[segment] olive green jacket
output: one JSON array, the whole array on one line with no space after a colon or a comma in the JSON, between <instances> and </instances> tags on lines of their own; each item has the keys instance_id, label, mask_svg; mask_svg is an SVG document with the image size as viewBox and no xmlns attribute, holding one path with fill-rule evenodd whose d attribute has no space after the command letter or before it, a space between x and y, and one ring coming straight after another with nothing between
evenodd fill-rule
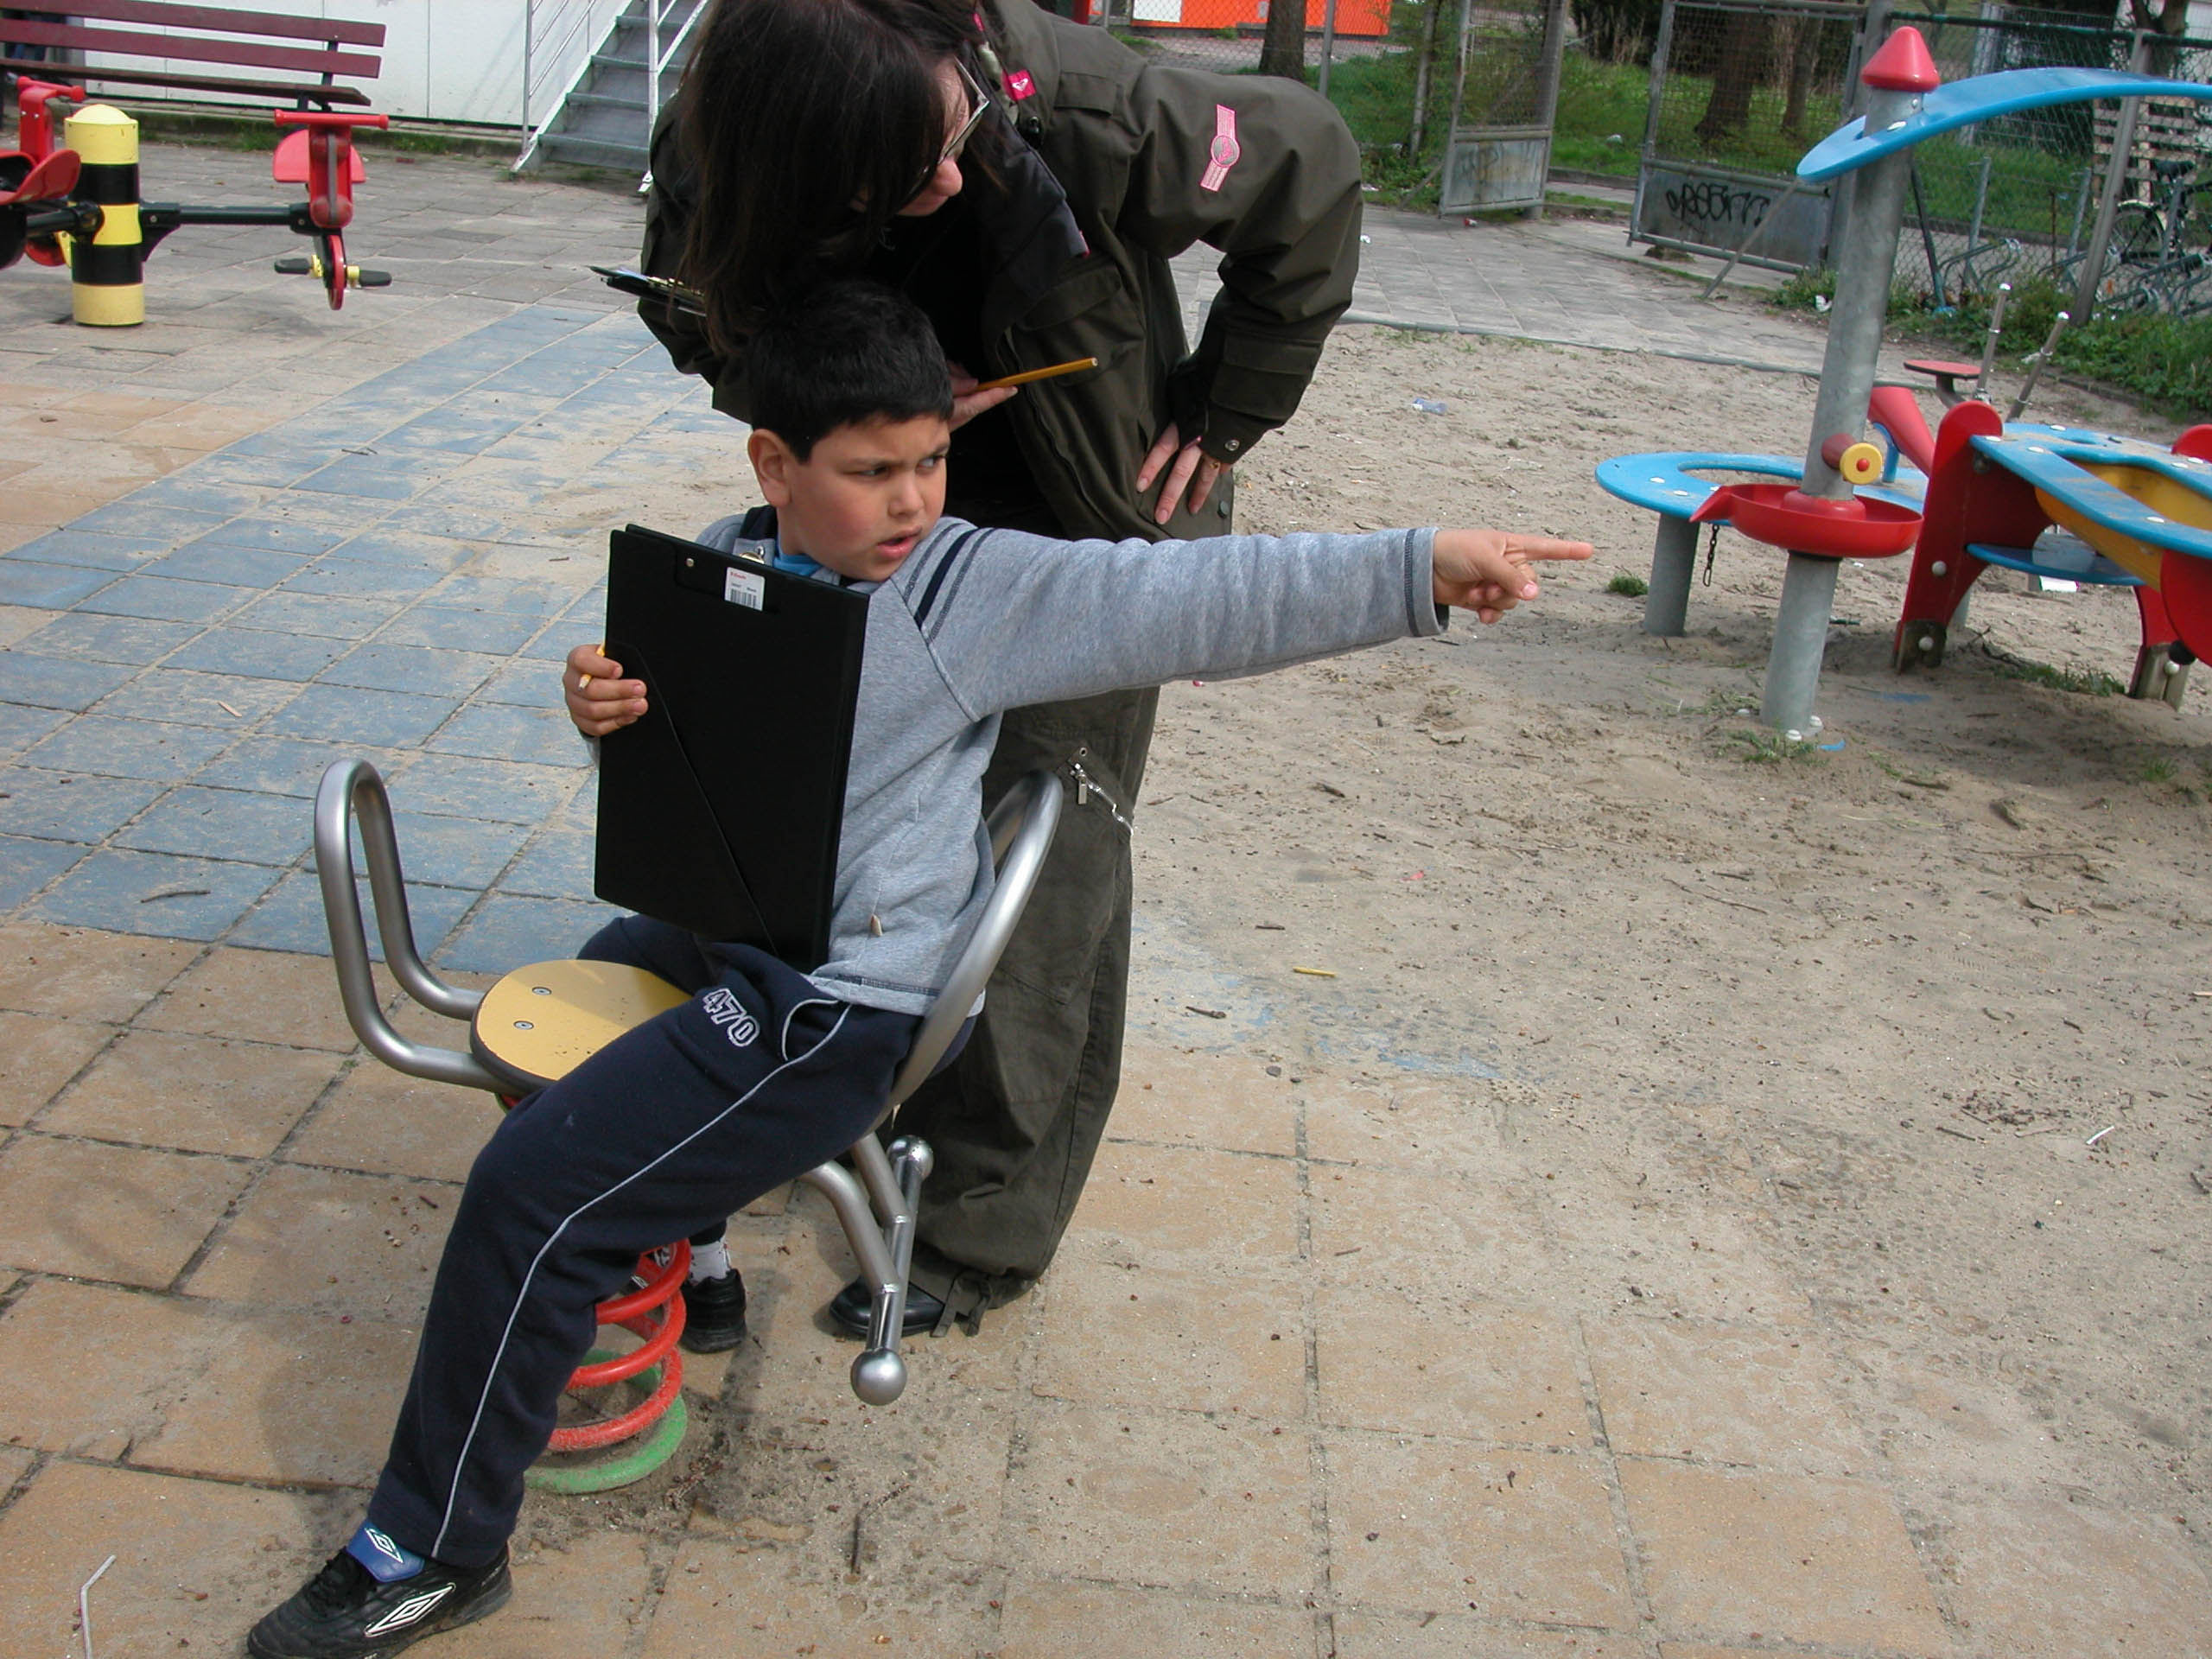
<instances>
[{"instance_id":1,"label":"olive green jacket","mask_svg":"<svg viewBox=\"0 0 2212 1659\"><path fill-rule=\"evenodd\" d=\"M1165 528L1154 524L1134 479L1157 433L1172 419L1217 460L1233 462L1294 413L1331 327L1351 301L1359 247L1360 171L1357 149L1335 109L1301 84L1268 76L1225 76L1149 62L1099 28L1071 23L1023 0L995 0L1002 25L1002 111L1020 138L995 189L969 169L995 268L981 306L986 362L969 365L981 378L1095 355L1099 369L1025 386L1009 406L1024 454L1043 494L1070 535L1158 537L1220 533L1228 503L1209 501L1203 520L1179 511ZM655 132L643 264L652 275L674 276L690 216L690 173L670 119ZM712 380L717 409L746 418L741 365L710 351L697 321L646 300L639 311L682 370ZM1188 355L1169 258L1200 241L1222 251L1221 281L1195 354Z\"/></svg>"}]
</instances>

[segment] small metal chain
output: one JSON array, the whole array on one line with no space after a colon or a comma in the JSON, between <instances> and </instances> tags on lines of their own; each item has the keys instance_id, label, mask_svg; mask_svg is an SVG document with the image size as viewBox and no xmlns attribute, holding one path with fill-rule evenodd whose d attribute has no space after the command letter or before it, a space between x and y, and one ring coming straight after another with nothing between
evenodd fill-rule
<instances>
[{"instance_id":1,"label":"small metal chain","mask_svg":"<svg viewBox=\"0 0 2212 1659\"><path fill-rule=\"evenodd\" d=\"M1717 519L1710 524L1701 584L1708 588L1712 585L1714 563L1721 525Z\"/></svg>"},{"instance_id":2,"label":"small metal chain","mask_svg":"<svg viewBox=\"0 0 2212 1659\"><path fill-rule=\"evenodd\" d=\"M1118 825L1133 833L1134 826L1128 816L1109 791L1085 769L1081 762L1089 753L1087 746L1079 746L1069 757L1065 764L1066 772L1076 785L1076 804L1085 805L1094 795Z\"/></svg>"}]
</instances>

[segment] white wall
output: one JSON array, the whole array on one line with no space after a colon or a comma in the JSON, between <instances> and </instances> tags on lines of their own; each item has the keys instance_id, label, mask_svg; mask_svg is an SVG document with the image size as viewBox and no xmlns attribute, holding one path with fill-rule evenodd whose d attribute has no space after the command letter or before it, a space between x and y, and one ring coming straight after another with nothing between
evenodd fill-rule
<instances>
[{"instance_id":1,"label":"white wall","mask_svg":"<svg viewBox=\"0 0 2212 1659\"><path fill-rule=\"evenodd\" d=\"M524 0L285 0L273 9L289 14L381 23L387 30L380 75L375 80L352 79L372 99L368 109L397 117L507 124L521 123ZM180 73L202 73L238 79L300 79L290 72L264 71L171 59L163 66ZM219 94L148 88L145 96L221 102ZM145 60L92 55L92 66L104 60L143 67ZM131 89L119 86L111 90L127 105Z\"/></svg>"}]
</instances>

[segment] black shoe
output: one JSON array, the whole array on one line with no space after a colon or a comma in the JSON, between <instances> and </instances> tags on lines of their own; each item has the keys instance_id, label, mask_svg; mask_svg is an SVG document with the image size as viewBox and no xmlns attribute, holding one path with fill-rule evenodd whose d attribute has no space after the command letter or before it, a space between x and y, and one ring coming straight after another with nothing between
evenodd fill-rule
<instances>
[{"instance_id":1,"label":"black shoe","mask_svg":"<svg viewBox=\"0 0 2212 1659\"><path fill-rule=\"evenodd\" d=\"M512 1593L506 1553L487 1567L462 1568L410 1555L365 1523L347 1548L335 1555L300 1592L262 1618L249 1634L248 1652L257 1659L389 1659L425 1636L474 1622L503 1607ZM379 1575L388 1569L404 1575L387 1578ZM378 1562L375 1572L364 1563L365 1559Z\"/></svg>"},{"instance_id":2,"label":"black shoe","mask_svg":"<svg viewBox=\"0 0 2212 1659\"><path fill-rule=\"evenodd\" d=\"M841 1289L827 1306L830 1317L836 1326L849 1334L865 1339L868 1333L874 1300L873 1286L857 1279ZM910 1283L908 1287L901 1332L909 1336L932 1332L944 1313L944 1300Z\"/></svg>"},{"instance_id":3,"label":"black shoe","mask_svg":"<svg viewBox=\"0 0 2212 1659\"><path fill-rule=\"evenodd\" d=\"M690 1281L683 1289L686 1323L680 1338L681 1345L689 1351L702 1355L722 1351L737 1346L746 1336L747 1295L740 1274L733 1269L717 1277Z\"/></svg>"}]
</instances>

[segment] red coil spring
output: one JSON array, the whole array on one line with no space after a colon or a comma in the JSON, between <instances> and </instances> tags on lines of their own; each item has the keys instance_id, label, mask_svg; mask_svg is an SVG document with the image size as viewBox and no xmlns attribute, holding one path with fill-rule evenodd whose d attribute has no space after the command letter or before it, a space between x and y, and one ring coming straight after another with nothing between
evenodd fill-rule
<instances>
[{"instance_id":1,"label":"red coil spring","mask_svg":"<svg viewBox=\"0 0 2212 1659\"><path fill-rule=\"evenodd\" d=\"M640 1256L638 1272L647 1281L636 1289L602 1302L596 1310L600 1325L622 1327L646 1339L632 1351L577 1368L569 1385L571 1389L615 1384L663 1363L660 1383L646 1399L627 1412L600 1421L554 1431L549 1449L558 1453L604 1447L639 1434L665 1416L683 1385L681 1357L676 1345L684 1324L684 1306L679 1294L688 1275L690 1255L688 1243L679 1242L671 1249L666 1264L656 1262L652 1255Z\"/></svg>"}]
</instances>

